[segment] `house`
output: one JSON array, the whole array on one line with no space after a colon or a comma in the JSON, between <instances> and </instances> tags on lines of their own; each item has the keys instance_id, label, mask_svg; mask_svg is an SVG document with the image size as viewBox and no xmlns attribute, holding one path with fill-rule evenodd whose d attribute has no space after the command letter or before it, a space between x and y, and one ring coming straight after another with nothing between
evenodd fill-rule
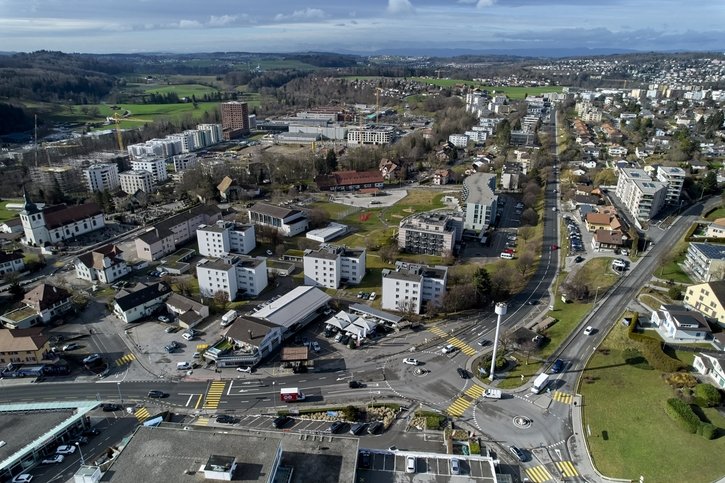
<instances>
[{"instance_id":1,"label":"house","mask_svg":"<svg viewBox=\"0 0 725 483\"><path fill-rule=\"evenodd\" d=\"M705 237L708 238L725 238L725 218L718 218L708 225L706 230Z\"/></svg>"},{"instance_id":2,"label":"house","mask_svg":"<svg viewBox=\"0 0 725 483\"><path fill-rule=\"evenodd\" d=\"M221 182L217 186L217 191L218 189L220 199L224 202L228 202L238 200L244 198L253 198L260 195L261 191L258 187L247 187L239 185L237 181L226 175Z\"/></svg>"},{"instance_id":3,"label":"house","mask_svg":"<svg viewBox=\"0 0 725 483\"><path fill-rule=\"evenodd\" d=\"M223 293L228 301L234 301L241 295L256 297L268 286L268 275L265 257L256 258L244 255L231 255L215 259L205 259L197 264L196 271L201 295L205 297L214 297L218 294Z\"/></svg>"},{"instance_id":4,"label":"house","mask_svg":"<svg viewBox=\"0 0 725 483\"><path fill-rule=\"evenodd\" d=\"M285 208L265 203L256 203L248 210L249 220L253 224L277 229L283 236L291 237L304 232L309 228L309 221L306 214L300 210Z\"/></svg>"},{"instance_id":5,"label":"house","mask_svg":"<svg viewBox=\"0 0 725 483\"><path fill-rule=\"evenodd\" d=\"M366 250L362 248L351 248L328 245L324 245L316 250L305 250L303 260L305 285L320 286L333 289L339 288L341 284L356 285L360 283L366 274Z\"/></svg>"},{"instance_id":6,"label":"house","mask_svg":"<svg viewBox=\"0 0 725 483\"><path fill-rule=\"evenodd\" d=\"M241 316L236 318L223 335L225 340L233 346L223 353L213 354L214 348L211 349L211 353L205 354L205 358L213 357L218 367L230 367L244 365L254 366L280 346L282 342L284 333L283 328L267 320L251 316Z\"/></svg>"},{"instance_id":7,"label":"house","mask_svg":"<svg viewBox=\"0 0 725 483\"><path fill-rule=\"evenodd\" d=\"M31 327L39 323L46 323L72 309L71 296L68 292L61 288L42 283L26 293L22 301L23 305L22 307L12 310L0 316L0 319L6 327L13 329L23 329Z\"/></svg>"},{"instance_id":8,"label":"house","mask_svg":"<svg viewBox=\"0 0 725 483\"><path fill-rule=\"evenodd\" d=\"M75 261L76 276L81 279L92 282L97 280L102 283L108 284L112 283L116 280L125 276L131 272L131 268L126 263L122 256L122 250L112 243L86 253L78 257Z\"/></svg>"},{"instance_id":9,"label":"house","mask_svg":"<svg viewBox=\"0 0 725 483\"><path fill-rule=\"evenodd\" d=\"M707 317L716 320L721 326L725 327L725 280L718 280L689 286L685 293L684 302L685 306L698 311Z\"/></svg>"},{"instance_id":10,"label":"house","mask_svg":"<svg viewBox=\"0 0 725 483\"><path fill-rule=\"evenodd\" d=\"M382 274L382 309L420 314L424 303L436 305L440 305L446 292L448 269L444 266L429 266L396 262L396 270L383 269Z\"/></svg>"},{"instance_id":11,"label":"house","mask_svg":"<svg viewBox=\"0 0 725 483\"><path fill-rule=\"evenodd\" d=\"M725 355L720 355L716 356L700 352L694 359L693 366L698 372L700 374L706 377L713 385L721 390L725 390Z\"/></svg>"},{"instance_id":12,"label":"house","mask_svg":"<svg viewBox=\"0 0 725 483\"><path fill-rule=\"evenodd\" d=\"M692 273L697 281L706 282L723 279L725 272L725 245L719 245L708 243L690 243L685 257L684 264Z\"/></svg>"},{"instance_id":13,"label":"house","mask_svg":"<svg viewBox=\"0 0 725 483\"><path fill-rule=\"evenodd\" d=\"M434 172L432 183L435 185L444 185L448 184L451 180L452 175L450 170L446 169L439 169Z\"/></svg>"},{"instance_id":14,"label":"house","mask_svg":"<svg viewBox=\"0 0 725 483\"><path fill-rule=\"evenodd\" d=\"M379 170L364 171L360 172L359 171L338 171L325 175L320 175L315 178L315 182L321 191L353 191L374 188L380 189L384 187L384 179L382 174Z\"/></svg>"},{"instance_id":15,"label":"house","mask_svg":"<svg viewBox=\"0 0 725 483\"><path fill-rule=\"evenodd\" d=\"M21 219L18 216L17 218L13 218L7 221L0 224L0 232L5 233L23 233L23 227Z\"/></svg>"},{"instance_id":16,"label":"house","mask_svg":"<svg viewBox=\"0 0 725 483\"><path fill-rule=\"evenodd\" d=\"M599 230L607 230L618 231L622 229L622 226L618 216L614 214L606 212L591 212L586 215L585 220L585 225L588 231L593 233Z\"/></svg>"},{"instance_id":17,"label":"house","mask_svg":"<svg viewBox=\"0 0 725 483\"><path fill-rule=\"evenodd\" d=\"M130 323L140 319L151 315L162 306L164 302L171 294L171 290L169 286L163 282L158 282L149 284L139 283L134 287L130 289L123 289L116 294L114 302L114 314L126 323Z\"/></svg>"},{"instance_id":18,"label":"house","mask_svg":"<svg viewBox=\"0 0 725 483\"><path fill-rule=\"evenodd\" d=\"M627 238L621 231L617 231L602 229L597 229L594 233L591 244L593 250L597 251L616 250L626 246Z\"/></svg>"},{"instance_id":19,"label":"house","mask_svg":"<svg viewBox=\"0 0 725 483\"><path fill-rule=\"evenodd\" d=\"M387 158L382 158L379 163L379 170L385 180L389 180L394 179L398 176L398 170L399 166Z\"/></svg>"},{"instance_id":20,"label":"house","mask_svg":"<svg viewBox=\"0 0 725 483\"><path fill-rule=\"evenodd\" d=\"M20 272L25 269L24 256L22 252L18 252L8 253L0 250L0 278L9 273Z\"/></svg>"},{"instance_id":21,"label":"house","mask_svg":"<svg viewBox=\"0 0 725 483\"><path fill-rule=\"evenodd\" d=\"M678 342L691 342L706 341L712 337L712 331L709 325L700 312L690 311L685 307L680 305L666 305L662 304L658 310L652 310L651 321L658 333L665 341Z\"/></svg>"},{"instance_id":22,"label":"house","mask_svg":"<svg viewBox=\"0 0 725 483\"><path fill-rule=\"evenodd\" d=\"M51 354L48 337L42 334L42 328L38 327L33 328L19 329L0 329L0 365L5 366L10 363L21 363L36 364L48 360Z\"/></svg>"},{"instance_id":23,"label":"house","mask_svg":"<svg viewBox=\"0 0 725 483\"><path fill-rule=\"evenodd\" d=\"M209 316L209 307L201 303L189 298L173 292L165 301L168 312L177 316L179 321L179 325L186 328L195 326L199 322Z\"/></svg>"}]
</instances>

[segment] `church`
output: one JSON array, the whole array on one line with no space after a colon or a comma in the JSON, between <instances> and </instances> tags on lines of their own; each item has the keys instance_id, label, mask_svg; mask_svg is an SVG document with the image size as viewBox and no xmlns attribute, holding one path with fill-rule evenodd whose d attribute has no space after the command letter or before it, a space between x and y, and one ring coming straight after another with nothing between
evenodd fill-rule
<instances>
[{"instance_id":1,"label":"church","mask_svg":"<svg viewBox=\"0 0 725 483\"><path fill-rule=\"evenodd\" d=\"M105 225L103 213L98 205L94 203L68 206L64 204L40 208L30 200L28 193L24 188L24 205L20 215L25 236L23 241L28 245L39 246L52 245L104 227Z\"/></svg>"}]
</instances>

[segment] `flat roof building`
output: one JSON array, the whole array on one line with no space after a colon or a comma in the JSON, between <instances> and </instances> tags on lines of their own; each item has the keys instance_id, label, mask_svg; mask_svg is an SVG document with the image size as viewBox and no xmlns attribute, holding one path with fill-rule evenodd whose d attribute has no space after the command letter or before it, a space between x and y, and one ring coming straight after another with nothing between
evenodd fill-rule
<instances>
[{"instance_id":1,"label":"flat roof building","mask_svg":"<svg viewBox=\"0 0 725 483\"><path fill-rule=\"evenodd\" d=\"M639 220L648 220L655 216L665 204L667 193L667 187L664 183L657 181L653 181L649 175L642 169L628 168L623 168L619 170L619 176L615 193L625 206L633 217Z\"/></svg>"},{"instance_id":2,"label":"flat roof building","mask_svg":"<svg viewBox=\"0 0 725 483\"><path fill-rule=\"evenodd\" d=\"M286 208L264 203L255 203L248 211L250 222L259 225L266 226L277 229L283 236L294 236L307 230L309 226L309 222L305 213L299 210Z\"/></svg>"},{"instance_id":3,"label":"flat roof building","mask_svg":"<svg viewBox=\"0 0 725 483\"><path fill-rule=\"evenodd\" d=\"M268 285L268 277L266 263L266 258L262 257L253 258L245 255L224 256L217 259L204 259L197 265L196 270L200 292L204 297L213 297L220 292L224 293L229 301L234 301L242 294L254 297L258 296Z\"/></svg>"},{"instance_id":4,"label":"flat roof building","mask_svg":"<svg viewBox=\"0 0 725 483\"><path fill-rule=\"evenodd\" d=\"M336 289L342 284L358 285L364 277L366 272L366 250L362 248L352 248L328 245L324 245L316 250L305 250L303 260L305 285L322 286L327 288Z\"/></svg>"},{"instance_id":5,"label":"flat roof building","mask_svg":"<svg viewBox=\"0 0 725 483\"><path fill-rule=\"evenodd\" d=\"M466 177L463 181L463 186L461 194L462 201L465 205L464 229L479 231L488 229L494 220L497 208L498 197L495 193L496 183L496 174L476 173Z\"/></svg>"},{"instance_id":6,"label":"flat roof building","mask_svg":"<svg viewBox=\"0 0 725 483\"><path fill-rule=\"evenodd\" d=\"M408 253L436 255L453 255L456 245L462 239L463 225L462 217L442 212L426 212L412 215L402 220L399 225L398 244L400 249Z\"/></svg>"},{"instance_id":7,"label":"flat roof building","mask_svg":"<svg viewBox=\"0 0 725 483\"><path fill-rule=\"evenodd\" d=\"M297 287L280 298L271 302L258 311L253 314L254 317L265 319L282 327L289 331L293 331L311 321L319 315L319 310L327 304L332 298L319 288L308 286Z\"/></svg>"},{"instance_id":8,"label":"flat roof building","mask_svg":"<svg viewBox=\"0 0 725 483\"><path fill-rule=\"evenodd\" d=\"M219 257L225 256L231 253L238 254L247 254L253 250L256 246L255 231L254 225L242 224L224 220L220 220L212 225L201 225L196 231L199 249L199 254L204 256Z\"/></svg>"},{"instance_id":9,"label":"flat roof building","mask_svg":"<svg viewBox=\"0 0 725 483\"><path fill-rule=\"evenodd\" d=\"M94 164L83 170L85 184L89 191L94 192L99 192L106 191L113 192L119 188L120 184L118 166L114 163L105 163L101 164Z\"/></svg>"},{"instance_id":10,"label":"flat roof building","mask_svg":"<svg viewBox=\"0 0 725 483\"><path fill-rule=\"evenodd\" d=\"M440 305L446 292L448 268L444 266L429 266L400 262L396 262L396 270L383 269L382 274L382 309L419 314L424 307L424 303Z\"/></svg>"}]
</instances>

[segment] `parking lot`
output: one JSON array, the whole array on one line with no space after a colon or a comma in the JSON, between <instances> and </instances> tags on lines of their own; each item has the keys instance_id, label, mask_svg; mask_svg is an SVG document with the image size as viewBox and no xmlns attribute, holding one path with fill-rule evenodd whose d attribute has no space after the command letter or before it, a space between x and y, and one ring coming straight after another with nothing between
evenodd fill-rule
<instances>
[{"instance_id":1,"label":"parking lot","mask_svg":"<svg viewBox=\"0 0 725 483\"><path fill-rule=\"evenodd\" d=\"M390 481L390 472L396 473L396 481L450 481L451 474L451 460L454 456L394 451L370 451L370 469L358 469L358 475L366 481ZM493 474L490 464L482 459L461 456L457 458L460 464L460 475L466 477L470 481L493 481ZM406 472L406 459L411 456L415 459L415 471L411 473Z\"/></svg>"}]
</instances>

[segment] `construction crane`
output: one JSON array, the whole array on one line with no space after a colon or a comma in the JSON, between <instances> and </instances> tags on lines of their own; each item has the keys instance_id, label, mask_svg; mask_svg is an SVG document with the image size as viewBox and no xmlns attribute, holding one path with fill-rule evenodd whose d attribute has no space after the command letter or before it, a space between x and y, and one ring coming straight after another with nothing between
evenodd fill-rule
<instances>
[{"instance_id":1,"label":"construction crane","mask_svg":"<svg viewBox=\"0 0 725 483\"><path fill-rule=\"evenodd\" d=\"M375 121L377 125L379 121L380 103L380 93L383 89L379 87L376 87L376 104Z\"/></svg>"},{"instance_id":2,"label":"construction crane","mask_svg":"<svg viewBox=\"0 0 725 483\"><path fill-rule=\"evenodd\" d=\"M115 112L113 117L116 127L115 126L117 142L120 151L123 152L124 150L122 135L120 128L120 118L117 112Z\"/></svg>"}]
</instances>

